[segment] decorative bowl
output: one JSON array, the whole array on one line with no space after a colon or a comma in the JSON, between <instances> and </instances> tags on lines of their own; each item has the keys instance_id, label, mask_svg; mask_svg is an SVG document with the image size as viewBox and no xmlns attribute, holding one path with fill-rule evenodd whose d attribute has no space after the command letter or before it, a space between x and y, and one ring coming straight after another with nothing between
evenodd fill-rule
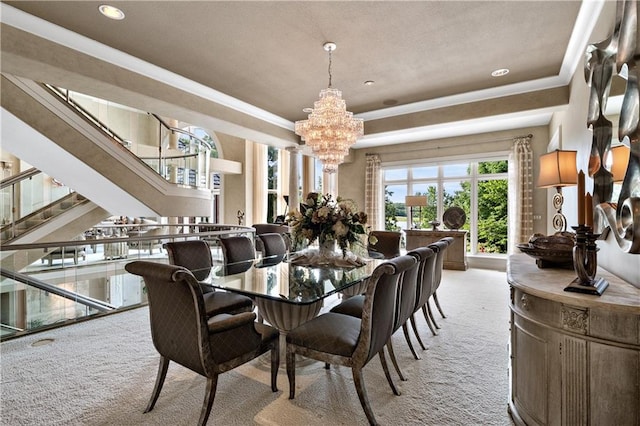
<instances>
[{"instance_id":1,"label":"decorative bowl","mask_svg":"<svg viewBox=\"0 0 640 426\"><path fill-rule=\"evenodd\" d=\"M521 243L516 246L524 253L536 259L536 263L539 268L558 268L573 269L573 250L566 250L550 249L535 247L528 243Z\"/></svg>"}]
</instances>

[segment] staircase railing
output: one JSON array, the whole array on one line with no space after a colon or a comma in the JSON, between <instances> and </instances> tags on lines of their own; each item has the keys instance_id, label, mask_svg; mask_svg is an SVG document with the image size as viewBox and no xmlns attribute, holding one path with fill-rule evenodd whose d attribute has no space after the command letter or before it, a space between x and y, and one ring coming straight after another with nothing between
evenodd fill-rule
<instances>
[{"instance_id":1,"label":"staircase railing","mask_svg":"<svg viewBox=\"0 0 640 426\"><path fill-rule=\"evenodd\" d=\"M64 210L65 199L69 200L69 206L75 204L75 199L78 195L71 189L35 168L32 168L0 181L1 210L0 241L5 242L22 234L31 226L35 225L55 215L55 206L60 206L60 210ZM51 185L45 185L45 180L51 180Z\"/></svg>"},{"instance_id":2,"label":"staircase railing","mask_svg":"<svg viewBox=\"0 0 640 426\"><path fill-rule=\"evenodd\" d=\"M140 112L156 119L160 127L159 131L158 156L139 155L132 150L133 142L121 136L117 130L94 115L83 105L81 100L73 99L76 92L46 84L41 85L55 95L88 121L104 132L108 136L126 149L150 167L168 181L178 184L200 188L204 187L209 188L211 183L208 179L210 166L209 156L212 149L211 144L188 131L170 125L156 114ZM187 136L187 144L177 144L177 150L181 151L180 155L171 154L169 148L169 135L181 134Z\"/></svg>"},{"instance_id":3,"label":"staircase railing","mask_svg":"<svg viewBox=\"0 0 640 426\"><path fill-rule=\"evenodd\" d=\"M53 242L48 243L3 245L0 250L1 263L0 270L0 341L100 316L147 305L147 297L144 282L138 277L127 273L123 267L129 262L141 259L161 263L168 263L168 257L162 246L166 242L201 238L210 244L214 262L222 262L222 254L216 240L230 234L243 234L255 239L255 228L233 225L207 223L203 224L106 225L93 228L86 232L101 238ZM12 263L15 258L26 259L26 267L16 270ZM143 232L150 227L163 232Z\"/></svg>"}]
</instances>

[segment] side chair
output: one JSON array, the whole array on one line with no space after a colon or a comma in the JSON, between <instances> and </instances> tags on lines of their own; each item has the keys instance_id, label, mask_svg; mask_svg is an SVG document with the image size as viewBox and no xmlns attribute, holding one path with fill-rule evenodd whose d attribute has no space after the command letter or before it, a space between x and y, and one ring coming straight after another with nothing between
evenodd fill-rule
<instances>
[{"instance_id":1,"label":"side chair","mask_svg":"<svg viewBox=\"0 0 640 426\"><path fill-rule=\"evenodd\" d=\"M287 252L287 247L283 236L278 233L266 233L256 236L262 242L263 254L263 264L275 264L281 262L284 258Z\"/></svg>"},{"instance_id":2,"label":"side chair","mask_svg":"<svg viewBox=\"0 0 640 426\"><path fill-rule=\"evenodd\" d=\"M406 270L401 274L398 286L398 292L395 297L396 303L393 324L393 329L392 336L399 328L403 327L403 333L412 354L416 359L420 359L412 344L408 331L407 323L413 314L415 309L418 290L418 277L421 258L416 255L411 255L416 261L414 265ZM362 294L357 296L351 297L333 308L330 312L362 318L364 311L364 303L366 299ZM392 339L390 338L386 345L392 363L398 375L403 382L406 379L400 368L395 355ZM400 395L400 393L396 388L392 381L390 385L394 394Z\"/></svg>"},{"instance_id":3,"label":"side chair","mask_svg":"<svg viewBox=\"0 0 640 426\"><path fill-rule=\"evenodd\" d=\"M368 249L368 254L371 258L386 259L390 259L401 255L400 248L402 233L394 231L373 230L369 232L367 251ZM374 236L376 240L375 244L371 242L371 241Z\"/></svg>"},{"instance_id":4,"label":"side chair","mask_svg":"<svg viewBox=\"0 0 640 426\"><path fill-rule=\"evenodd\" d=\"M255 258L255 248L252 239L245 236L232 236L230 237L220 238L219 242L222 250L225 267L225 274L228 275L244 272L253 266L253 261Z\"/></svg>"},{"instance_id":5,"label":"side chair","mask_svg":"<svg viewBox=\"0 0 640 426\"><path fill-rule=\"evenodd\" d=\"M409 319L415 336L422 349L427 350L419 335L415 319L415 313L419 311L431 295L431 290L433 283L433 277L436 258L436 254L431 248L425 247L421 247L406 253L415 257L419 261L418 274L418 278L416 300L413 311ZM437 335L435 328L428 320L427 323L433 335ZM406 322L403 327L407 327Z\"/></svg>"},{"instance_id":6,"label":"side chair","mask_svg":"<svg viewBox=\"0 0 640 426\"><path fill-rule=\"evenodd\" d=\"M271 391L277 392L277 374L279 363L279 333L275 328L255 322L256 314L247 312L235 315L222 314L207 318L201 288L193 274L183 267L144 261L134 261L125 266L126 271L132 274L141 276L144 280L148 293L151 334L154 346L161 356L153 393L146 408L145 413L153 410L162 389L170 361L173 361L207 378L206 391L198 423L205 426L212 408L219 375L235 368L269 351L271 356Z\"/></svg>"},{"instance_id":7,"label":"side chair","mask_svg":"<svg viewBox=\"0 0 640 426\"><path fill-rule=\"evenodd\" d=\"M446 317L440 305L437 295L437 290L441 282L441 274L440 275L435 283L435 288L433 296L434 301L438 310L442 317L442 318L446 318ZM447 250L450 245L454 243L455 239L452 237L444 237L439 241L446 242L447 246L446 245L445 250ZM441 273L443 268L442 269L441 267L440 272ZM443 263L444 261L444 256L443 258Z\"/></svg>"},{"instance_id":8,"label":"side chair","mask_svg":"<svg viewBox=\"0 0 640 426\"><path fill-rule=\"evenodd\" d=\"M254 308L252 299L246 296L220 290L216 291L204 281L208 279L213 265L213 261L209 244L203 240L188 240L184 241L177 241L165 243L164 247L167 251L170 264L184 267L189 270L200 283L203 294L207 315L211 317L223 313L227 313L232 314L244 312L251 312Z\"/></svg>"},{"instance_id":9,"label":"side chair","mask_svg":"<svg viewBox=\"0 0 640 426\"><path fill-rule=\"evenodd\" d=\"M356 389L360 402L371 425L376 425L377 421L369 401L362 374L362 368L378 353L387 380L395 394L396 390L391 379L384 354L384 348L394 331L394 320L399 283L404 272L416 266L416 258L404 255L387 261L377 267L368 282L361 318L330 312L321 315L290 331L287 335L286 363L289 382L289 399L295 399L295 359L297 354L331 364L342 365L351 368Z\"/></svg>"},{"instance_id":10,"label":"side chair","mask_svg":"<svg viewBox=\"0 0 640 426\"><path fill-rule=\"evenodd\" d=\"M439 329L440 327L435 320L429 301L431 299L437 300L435 294L441 280L442 274L445 251L449 245L448 242L440 240L427 246L437 253L436 254L436 259L434 269L434 273L432 287L430 291L430 295L426 303L421 307L426 321L432 323L436 329ZM441 315L444 316L441 311Z\"/></svg>"}]
</instances>

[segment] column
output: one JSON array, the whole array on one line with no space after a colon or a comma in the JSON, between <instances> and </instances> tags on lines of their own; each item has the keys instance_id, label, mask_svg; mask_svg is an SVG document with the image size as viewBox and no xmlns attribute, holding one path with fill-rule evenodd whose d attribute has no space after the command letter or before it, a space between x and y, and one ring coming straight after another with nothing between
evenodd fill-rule
<instances>
[{"instance_id":1,"label":"column","mask_svg":"<svg viewBox=\"0 0 640 426\"><path fill-rule=\"evenodd\" d=\"M289 163L290 168L289 185L289 194L288 211L299 210L299 167L300 149L297 147L290 147L285 149L290 153L290 159Z\"/></svg>"},{"instance_id":2,"label":"column","mask_svg":"<svg viewBox=\"0 0 640 426\"><path fill-rule=\"evenodd\" d=\"M332 195L334 199L338 196L338 171L332 173L328 173L323 171L323 193Z\"/></svg>"}]
</instances>

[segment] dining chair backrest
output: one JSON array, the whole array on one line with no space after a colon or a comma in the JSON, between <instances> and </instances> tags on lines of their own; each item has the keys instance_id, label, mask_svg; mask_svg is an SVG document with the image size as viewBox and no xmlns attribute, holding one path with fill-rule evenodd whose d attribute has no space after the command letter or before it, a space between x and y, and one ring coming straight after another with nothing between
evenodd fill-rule
<instances>
[{"instance_id":1,"label":"dining chair backrest","mask_svg":"<svg viewBox=\"0 0 640 426\"><path fill-rule=\"evenodd\" d=\"M420 264L418 259L413 256L409 256L415 258L416 261L414 265L406 269L401 276L398 288L398 293L396 301L397 307L394 322L394 331L398 329L410 318L414 311L417 296L418 276L419 268Z\"/></svg>"},{"instance_id":2,"label":"dining chair backrest","mask_svg":"<svg viewBox=\"0 0 640 426\"><path fill-rule=\"evenodd\" d=\"M447 241L440 240L427 246L436 252L436 263L434 269L434 275L431 292L433 294L437 289L439 285L441 280L444 261L445 252L449 245Z\"/></svg>"},{"instance_id":3,"label":"dining chair backrest","mask_svg":"<svg viewBox=\"0 0 640 426\"><path fill-rule=\"evenodd\" d=\"M184 241L177 241L165 243L164 247L167 251L169 259L169 263L173 265L181 266L191 271L198 281L203 281L208 278L213 263L211 251L209 244L205 241L201 240L188 240Z\"/></svg>"},{"instance_id":4,"label":"dining chair backrest","mask_svg":"<svg viewBox=\"0 0 640 426\"><path fill-rule=\"evenodd\" d=\"M391 231L374 230L369 232L368 245L368 252L370 257L390 259L400 255L400 247L402 234L401 232Z\"/></svg>"},{"instance_id":5,"label":"dining chair backrest","mask_svg":"<svg viewBox=\"0 0 640 426\"><path fill-rule=\"evenodd\" d=\"M419 263L418 272L418 282L416 295L416 299L414 307L414 312L426 303L429 298L433 280L434 271L437 255L430 247L420 247L409 252L406 254L416 257Z\"/></svg>"},{"instance_id":6,"label":"dining chair backrest","mask_svg":"<svg viewBox=\"0 0 640 426\"><path fill-rule=\"evenodd\" d=\"M287 253L287 248L284 239L282 235L278 233L266 233L258 235L258 237L262 242L264 252L263 253L263 257L278 256L283 256Z\"/></svg>"},{"instance_id":7,"label":"dining chair backrest","mask_svg":"<svg viewBox=\"0 0 640 426\"><path fill-rule=\"evenodd\" d=\"M222 251L225 264L235 263L255 259L255 249L252 240L245 236L234 236L230 237L222 238L219 240Z\"/></svg>"},{"instance_id":8,"label":"dining chair backrest","mask_svg":"<svg viewBox=\"0 0 640 426\"><path fill-rule=\"evenodd\" d=\"M394 331L394 324L397 300L398 290L403 273L417 264L415 257L405 255L391 259L378 266L374 271L370 279L365 296L362 314L360 337L354 353L353 357L360 360L360 365L364 365L378 353L384 347Z\"/></svg>"},{"instance_id":9,"label":"dining chair backrest","mask_svg":"<svg viewBox=\"0 0 640 426\"><path fill-rule=\"evenodd\" d=\"M224 271L225 275L230 275L245 272L253 266L253 261L255 258L255 248L251 239L245 236L233 236L231 237L221 238L219 242L222 249L225 270Z\"/></svg>"}]
</instances>

